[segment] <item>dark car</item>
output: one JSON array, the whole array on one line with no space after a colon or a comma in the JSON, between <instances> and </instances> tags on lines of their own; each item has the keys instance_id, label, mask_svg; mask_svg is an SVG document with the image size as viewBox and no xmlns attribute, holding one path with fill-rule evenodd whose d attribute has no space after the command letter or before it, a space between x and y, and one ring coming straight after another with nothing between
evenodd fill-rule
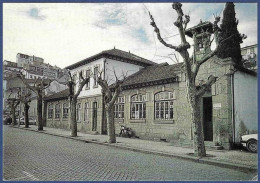
<instances>
[{"instance_id":1,"label":"dark car","mask_svg":"<svg viewBox=\"0 0 260 183\"><path fill-rule=\"evenodd\" d=\"M6 116L3 120L3 124L6 125L13 123L12 122L12 118L7 116L7 118Z\"/></svg>"}]
</instances>

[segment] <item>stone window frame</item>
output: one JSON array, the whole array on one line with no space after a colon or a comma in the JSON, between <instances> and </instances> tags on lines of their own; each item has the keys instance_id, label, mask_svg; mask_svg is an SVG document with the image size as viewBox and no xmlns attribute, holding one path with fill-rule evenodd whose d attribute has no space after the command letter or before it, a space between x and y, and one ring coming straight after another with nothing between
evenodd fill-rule
<instances>
[{"instance_id":1,"label":"stone window frame","mask_svg":"<svg viewBox=\"0 0 260 183\"><path fill-rule=\"evenodd\" d=\"M97 88L98 86L98 81L97 83L99 71L99 65L95 65L94 67L93 74L93 78L94 82L93 83L93 88ZM97 73L95 73L95 71L96 69Z\"/></svg>"},{"instance_id":2,"label":"stone window frame","mask_svg":"<svg viewBox=\"0 0 260 183\"><path fill-rule=\"evenodd\" d=\"M54 111L55 109L55 113L54 118L56 119L60 119L61 111L61 107L60 103L56 103L58 104L55 104ZM57 107L57 108L56 109L56 107Z\"/></svg>"},{"instance_id":3,"label":"stone window frame","mask_svg":"<svg viewBox=\"0 0 260 183\"><path fill-rule=\"evenodd\" d=\"M124 119L124 118L125 114L124 116L125 110L124 112L125 97L123 96L119 96L115 103L114 108L114 118L117 119Z\"/></svg>"},{"instance_id":4,"label":"stone window frame","mask_svg":"<svg viewBox=\"0 0 260 183\"><path fill-rule=\"evenodd\" d=\"M48 107L48 111L47 109L48 112L48 116L47 114L48 119L53 119L53 104L49 104ZM50 112L51 110L51 114Z\"/></svg>"},{"instance_id":5,"label":"stone window frame","mask_svg":"<svg viewBox=\"0 0 260 183\"><path fill-rule=\"evenodd\" d=\"M133 120L145 120L146 118L146 105L147 99L146 101L147 95L145 94L135 94L130 97L130 119ZM140 111L136 111L136 108L139 108L140 107L140 105L142 110ZM133 111L133 105L134 107L134 111L135 109L134 113L133 113L132 109ZM136 114L138 113L138 118L136 118ZM140 117L140 113L141 111L141 119ZM136 98L133 97L138 97Z\"/></svg>"},{"instance_id":6,"label":"stone window frame","mask_svg":"<svg viewBox=\"0 0 260 183\"><path fill-rule=\"evenodd\" d=\"M87 77L91 75L91 70L89 67L87 70L86 68L85 75ZM90 88L90 80L85 86L85 90L89 90ZM90 72L89 73L89 74L86 73Z\"/></svg>"},{"instance_id":7,"label":"stone window frame","mask_svg":"<svg viewBox=\"0 0 260 183\"><path fill-rule=\"evenodd\" d=\"M174 100L176 99L174 93L174 92L166 90L167 91L160 91L154 94L154 120L165 120L165 121L169 120L173 120L174 118ZM166 117L166 113L168 115L169 117ZM167 111L166 108L166 103L167 105ZM161 113L162 111L163 108L163 113ZM166 98L166 94L167 92L167 96ZM163 103L163 107L162 109L162 105ZM171 118L171 114L172 112L172 116ZM157 108L158 105L158 110ZM157 116L158 113L158 118ZM162 116L164 117L161 117Z\"/></svg>"},{"instance_id":8,"label":"stone window frame","mask_svg":"<svg viewBox=\"0 0 260 183\"><path fill-rule=\"evenodd\" d=\"M66 102L64 103L63 104L63 109L62 118L64 119L68 119L69 115L69 104L70 103ZM65 106L66 105L68 106ZM65 112L66 111L68 112ZM65 116L65 114L66 114L66 115Z\"/></svg>"}]
</instances>

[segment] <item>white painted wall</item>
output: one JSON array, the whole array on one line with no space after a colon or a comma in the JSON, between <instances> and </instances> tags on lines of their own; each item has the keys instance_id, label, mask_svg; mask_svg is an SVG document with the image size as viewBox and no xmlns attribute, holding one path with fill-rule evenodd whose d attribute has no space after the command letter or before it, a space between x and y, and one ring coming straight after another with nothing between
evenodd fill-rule
<instances>
[{"instance_id":1,"label":"white painted wall","mask_svg":"<svg viewBox=\"0 0 260 183\"><path fill-rule=\"evenodd\" d=\"M234 77L234 105L235 130L235 142L239 142L240 140L240 136L242 135L240 129L241 122L243 121L246 127L249 131L250 134L252 130L257 130L258 128L258 111L257 100L258 102L257 95L257 77L238 71L239 72L235 72Z\"/></svg>"},{"instance_id":2,"label":"white painted wall","mask_svg":"<svg viewBox=\"0 0 260 183\"><path fill-rule=\"evenodd\" d=\"M124 62L112 60L113 59L106 59L105 68L105 78L108 82L109 85L113 84L116 80L115 78L114 71L115 69L116 76L119 78L117 79L122 79L124 75L128 76L133 74L137 72L142 68L144 67L140 66Z\"/></svg>"},{"instance_id":3,"label":"white painted wall","mask_svg":"<svg viewBox=\"0 0 260 183\"><path fill-rule=\"evenodd\" d=\"M52 94L62 91L68 88L67 85L60 84L58 81L55 80L51 82L49 87L46 89L45 90L45 94L49 95Z\"/></svg>"},{"instance_id":4,"label":"white painted wall","mask_svg":"<svg viewBox=\"0 0 260 183\"><path fill-rule=\"evenodd\" d=\"M102 58L97 60L71 70L71 75L73 76L76 72L78 80L80 71L83 71L83 75L84 77L86 72L89 68L91 71L92 75L90 79L90 89L86 90L85 86L84 85L83 89L80 94L79 97L80 98L88 96L98 95L101 94L101 88L98 84L98 87L94 87L94 80L93 76L94 72L94 67L98 66L100 73L103 69L104 63L104 58ZM75 88L78 88L78 84L77 87Z\"/></svg>"}]
</instances>

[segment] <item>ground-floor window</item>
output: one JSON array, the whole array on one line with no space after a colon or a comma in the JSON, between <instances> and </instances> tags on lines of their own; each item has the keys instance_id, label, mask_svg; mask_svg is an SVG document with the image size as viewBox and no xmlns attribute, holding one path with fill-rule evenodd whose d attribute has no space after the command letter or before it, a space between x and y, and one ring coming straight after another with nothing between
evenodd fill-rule
<instances>
[{"instance_id":1,"label":"ground-floor window","mask_svg":"<svg viewBox=\"0 0 260 183\"><path fill-rule=\"evenodd\" d=\"M59 119L60 117L60 104L56 104L55 107L55 119Z\"/></svg>"},{"instance_id":2,"label":"ground-floor window","mask_svg":"<svg viewBox=\"0 0 260 183\"><path fill-rule=\"evenodd\" d=\"M69 107L68 103L64 103L63 106L63 118L66 118L64 119L68 118L69 111Z\"/></svg>"},{"instance_id":3,"label":"ground-floor window","mask_svg":"<svg viewBox=\"0 0 260 183\"><path fill-rule=\"evenodd\" d=\"M119 119L124 118L124 104L115 104L114 109L114 118L118 118Z\"/></svg>"},{"instance_id":4,"label":"ground-floor window","mask_svg":"<svg viewBox=\"0 0 260 183\"><path fill-rule=\"evenodd\" d=\"M118 97L118 98L115 103L114 108L114 118L119 119L125 118L124 117L124 105L125 101L124 97Z\"/></svg>"},{"instance_id":5,"label":"ground-floor window","mask_svg":"<svg viewBox=\"0 0 260 183\"><path fill-rule=\"evenodd\" d=\"M48 119L52 119L53 117L53 106L54 105L50 104L48 106Z\"/></svg>"},{"instance_id":6,"label":"ground-floor window","mask_svg":"<svg viewBox=\"0 0 260 183\"><path fill-rule=\"evenodd\" d=\"M146 104L145 99L146 101L146 95L138 94L139 95L135 95L131 97L131 119L145 119L146 117Z\"/></svg>"},{"instance_id":7,"label":"ground-floor window","mask_svg":"<svg viewBox=\"0 0 260 183\"><path fill-rule=\"evenodd\" d=\"M155 102L155 119L173 119L173 101L162 101L158 102L159 101Z\"/></svg>"},{"instance_id":8,"label":"ground-floor window","mask_svg":"<svg viewBox=\"0 0 260 183\"><path fill-rule=\"evenodd\" d=\"M84 121L88 121L89 117L89 102L87 102L85 103L84 112Z\"/></svg>"},{"instance_id":9,"label":"ground-floor window","mask_svg":"<svg viewBox=\"0 0 260 183\"><path fill-rule=\"evenodd\" d=\"M77 122L80 122L81 120L80 116L81 108L81 103L79 103L77 104L76 113L76 118Z\"/></svg>"},{"instance_id":10,"label":"ground-floor window","mask_svg":"<svg viewBox=\"0 0 260 183\"><path fill-rule=\"evenodd\" d=\"M155 95L155 119L158 119L169 120L173 119L174 114L173 111L174 96L173 92L163 91L165 92L160 92Z\"/></svg>"}]
</instances>

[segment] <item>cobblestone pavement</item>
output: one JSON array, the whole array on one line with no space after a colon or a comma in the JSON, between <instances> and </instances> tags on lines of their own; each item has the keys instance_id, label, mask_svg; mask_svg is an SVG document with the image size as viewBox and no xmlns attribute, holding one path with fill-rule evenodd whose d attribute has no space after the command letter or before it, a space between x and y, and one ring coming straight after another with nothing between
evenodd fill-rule
<instances>
[{"instance_id":1,"label":"cobblestone pavement","mask_svg":"<svg viewBox=\"0 0 260 183\"><path fill-rule=\"evenodd\" d=\"M200 164L188 161L167 157L130 151L94 144L86 143L65 138L52 136L44 134L21 130L4 126L3 130L4 134L3 164L4 180L90 180L88 181L96 180L176 180L174 181L183 180L251 180L255 175L251 173L245 173L238 171L204 164Z\"/></svg>"}]
</instances>

